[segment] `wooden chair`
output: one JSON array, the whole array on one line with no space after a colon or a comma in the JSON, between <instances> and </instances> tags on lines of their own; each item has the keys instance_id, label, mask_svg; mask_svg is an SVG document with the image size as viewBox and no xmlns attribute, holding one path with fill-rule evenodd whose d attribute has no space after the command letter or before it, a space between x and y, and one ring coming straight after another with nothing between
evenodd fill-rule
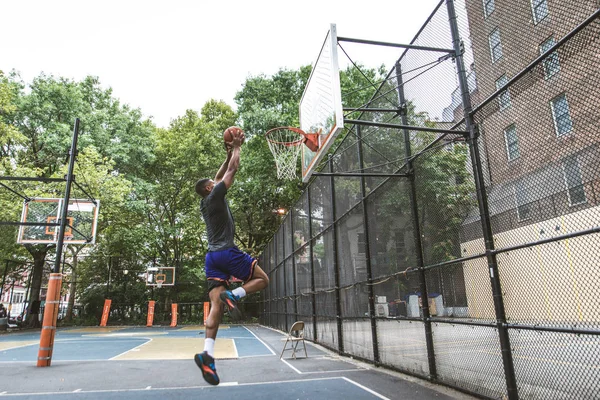
<instances>
[{"instance_id":1,"label":"wooden chair","mask_svg":"<svg viewBox=\"0 0 600 400\"><path fill-rule=\"evenodd\" d=\"M296 321L291 327L288 333L284 347L280 356L280 360L286 350L292 350L292 356L296 359L297 348L300 342L302 342L304 348L305 356L307 358L307 354L304 336L304 321ZM290 348L286 348L288 343L290 343Z\"/></svg>"}]
</instances>

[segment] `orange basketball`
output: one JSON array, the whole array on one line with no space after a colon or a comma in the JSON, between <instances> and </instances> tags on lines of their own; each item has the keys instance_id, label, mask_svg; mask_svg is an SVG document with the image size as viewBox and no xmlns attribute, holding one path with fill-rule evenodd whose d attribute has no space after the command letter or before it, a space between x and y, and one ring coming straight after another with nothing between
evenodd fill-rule
<instances>
[{"instance_id":1,"label":"orange basketball","mask_svg":"<svg viewBox=\"0 0 600 400\"><path fill-rule=\"evenodd\" d=\"M233 139L233 135L231 131L232 128L228 128L224 131L223 136L223 138L225 142L231 142Z\"/></svg>"}]
</instances>

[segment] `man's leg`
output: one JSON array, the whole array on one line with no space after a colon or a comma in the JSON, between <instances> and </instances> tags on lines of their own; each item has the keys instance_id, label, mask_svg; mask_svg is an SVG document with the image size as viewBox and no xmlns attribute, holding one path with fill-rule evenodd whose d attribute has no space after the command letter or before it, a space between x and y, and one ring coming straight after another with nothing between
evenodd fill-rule
<instances>
[{"instance_id":1,"label":"man's leg","mask_svg":"<svg viewBox=\"0 0 600 400\"><path fill-rule=\"evenodd\" d=\"M257 292L267 287L269 283L269 279L267 275L257 263L254 268L254 271L251 279L244 284L243 287L246 293L249 294Z\"/></svg>"},{"instance_id":2,"label":"man's leg","mask_svg":"<svg viewBox=\"0 0 600 400\"><path fill-rule=\"evenodd\" d=\"M220 294L227 289L223 286L219 286L214 288L209 292L209 296L211 304L211 307L208 318L207 317L205 328L205 338L209 338L215 340L217 335L222 316L222 303L220 299Z\"/></svg>"},{"instance_id":3,"label":"man's leg","mask_svg":"<svg viewBox=\"0 0 600 400\"><path fill-rule=\"evenodd\" d=\"M226 304L229 314L234 321L241 319L241 312L237 306L237 302L242 298L249 294L257 292L267 287L269 283L269 279L265 272L256 264L255 264L252 276L242 287L239 287L231 291L227 290L221 293L220 296L221 301Z\"/></svg>"},{"instance_id":4,"label":"man's leg","mask_svg":"<svg viewBox=\"0 0 600 400\"><path fill-rule=\"evenodd\" d=\"M205 326L205 346L203 352L195 355L194 359L196 363L201 370L204 378L210 385L218 385L220 380L216 372L216 368L214 358L214 346L222 315L222 304L219 295L227 289L223 286L218 286L211 289L209 293L211 308Z\"/></svg>"}]
</instances>

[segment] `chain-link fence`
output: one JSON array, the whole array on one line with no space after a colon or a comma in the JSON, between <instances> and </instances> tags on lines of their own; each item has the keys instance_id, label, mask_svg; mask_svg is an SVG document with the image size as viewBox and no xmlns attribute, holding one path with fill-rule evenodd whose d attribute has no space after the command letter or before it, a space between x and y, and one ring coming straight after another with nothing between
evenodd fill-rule
<instances>
[{"instance_id":1,"label":"chain-link fence","mask_svg":"<svg viewBox=\"0 0 600 400\"><path fill-rule=\"evenodd\" d=\"M350 130L289 213L260 260L272 283L263 296L261 323L286 331L297 319L306 322L305 337L343 354L441 383L478 396L491 398L578 399L600 398L600 209L599 204L600 106L600 1L563 2L548 0L442 0L367 106L381 111L346 114ZM416 46L446 49L451 51L426 51Z\"/></svg>"}]
</instances>

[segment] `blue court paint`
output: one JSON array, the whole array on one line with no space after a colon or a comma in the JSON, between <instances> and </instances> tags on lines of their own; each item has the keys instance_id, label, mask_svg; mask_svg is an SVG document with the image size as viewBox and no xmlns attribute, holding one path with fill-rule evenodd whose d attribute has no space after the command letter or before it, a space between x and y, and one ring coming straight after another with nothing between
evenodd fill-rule
<instances>
[{"instance_id":1,"label":"blue court paint","mask_svg":"<svg viewBox=\"0 0 600 400\"><path fill-rule=\"evenodd\" d=\"M254 393L258 397L262 398L304 400L324 399L333 400L381 400L386 398L372 393L341 378L331 378L329 379L321 379L254 384L250 385L235 385L227 386L184 388L169 388L159 389L93 392L66 392L53 394L47 393L36 395L19 395L20 400L28 399L33 400L43 399L88 400L164 400L209 398L213 400L229 400L233 398L247 398L249 393Z\"/></svg>"},{"instance_id":2,"label":"blue court paint","mask_svg":"<svg viewBox=\"0 0 600 400\"><path fill-rule=\"evenodd\" d=\"M52 361L70 360L107 360L147 342L150 339L140 338L89 338L91 339L57 340L54 342ZM37 362L39 343L27 346L0 351L0 362L13 361L26 361Z\"/></svg>"}]
</instances>

